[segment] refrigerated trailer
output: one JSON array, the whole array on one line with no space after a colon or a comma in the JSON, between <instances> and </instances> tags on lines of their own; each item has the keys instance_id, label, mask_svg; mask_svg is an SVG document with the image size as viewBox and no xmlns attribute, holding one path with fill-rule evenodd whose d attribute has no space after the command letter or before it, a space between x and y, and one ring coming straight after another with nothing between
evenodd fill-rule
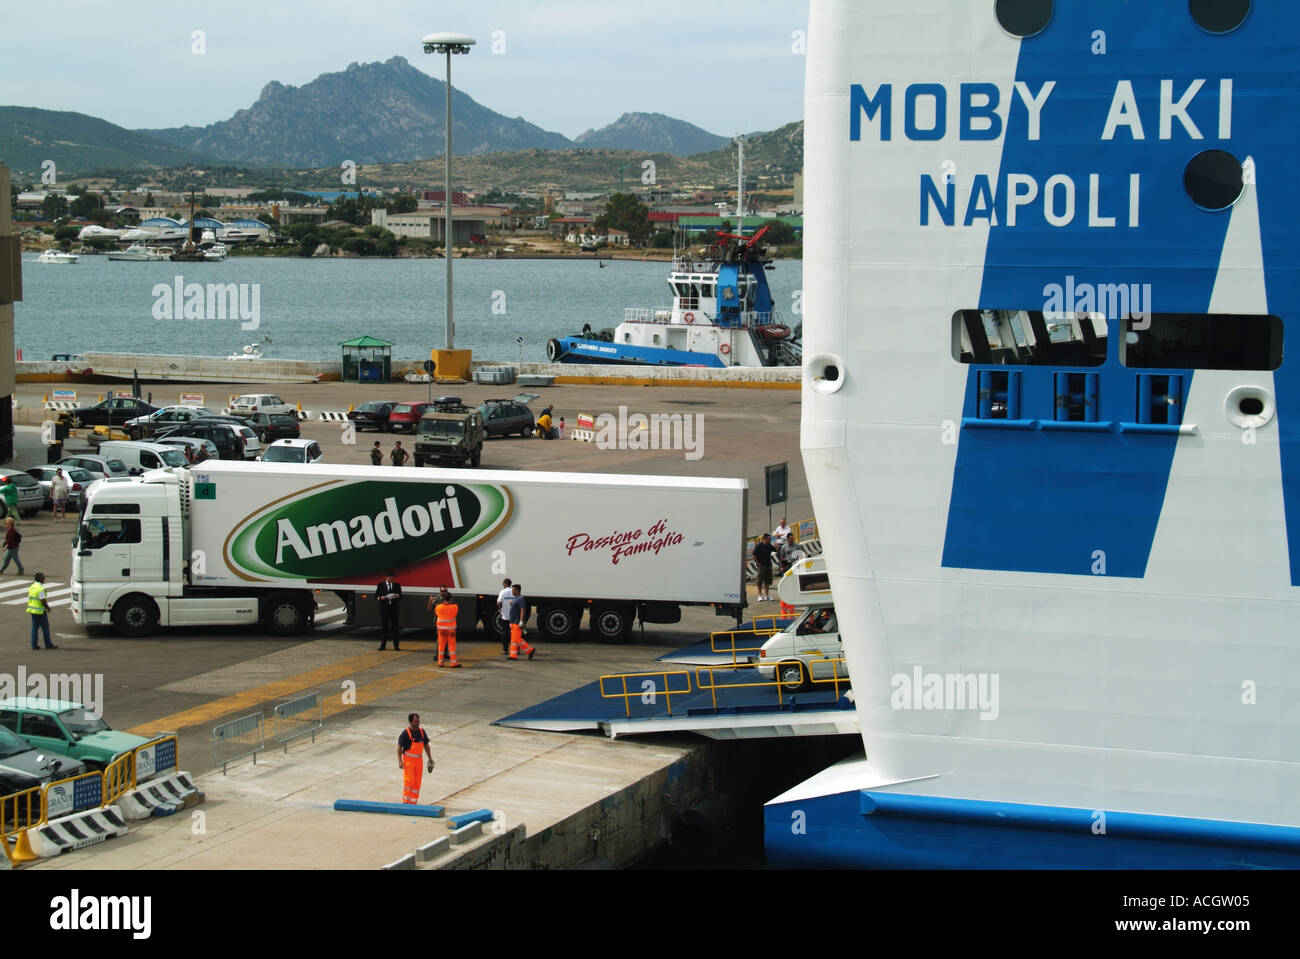
<instances>
[{"instance_id":1,"label":"refrigerated trailer","mask_svg":"<svg viewBox=\"0 0 1300 959\"><path fill-rule=\"evenodd\" d=\"M420 600L446 586L462 609L461 623L493 623L504 577L521 583L545 636L573 639L586 611L595 637L613 641L628 637L635 622L676 623L682 605L707 605L738 619L745 602L743 563L748 486L743 479L346 466L208 461L198 468L150 471L141 477L105 480L93 485L83 506L73 547L71 604L77 624L111 625L122 635L146 636L160 626L261 625L276 635L297 635L313 626L318 591L336 591L352 611L391 570L407 596Z\"/></svg>"}]
</instances>

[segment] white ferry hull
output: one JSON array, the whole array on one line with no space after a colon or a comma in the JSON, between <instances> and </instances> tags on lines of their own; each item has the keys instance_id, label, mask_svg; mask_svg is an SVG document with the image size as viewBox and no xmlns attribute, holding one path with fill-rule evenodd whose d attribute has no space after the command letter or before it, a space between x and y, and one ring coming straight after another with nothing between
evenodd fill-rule
<instances>
[{"instance_id":1,"label":"white ferry hull","mask_svg":"<svg viewBox=\"0 0 1300 959\"><path fill-rule=\"evenodd\" d=\"M1141 867L1300 866L1300 676L1294 639L1300 578L1300 388L1282 355L1246 369L1213 368L1213 350L1234 344L1167 347L1170 367L1139 360L1152 341L1104 317L1102 344L1071 343L1070 359L1019 366L970 342L956 311L1048 311L1053 289L1137 285L1160 314L1289 316L1300 292L1293 227L1300 198L1289 177L1254 179L1256 169L1284 169L1296 139L1290 63L1298 14L1289 4L1257 2L1242 26L1219 37L1191 23L1187 4L1057 3L1043 32L1022 40L1003 30L986 2L813 0L807 78L803 452L851 673L867 760L839 765L769 803L766 822L769 861L801 865ZM1250 160L1233 206L1211 211L1188 197L1185 165L1209 148ZM1062 417L1074 375L1087 378L1086 418ZM1151 376L1170 379L1165 422L1151 422ZM1099 29L1115 46L1109 58L1069 52ZM1174 105L1195 81L1201 98L1185 108L1194 136ZM1144 130L1123 122L1129 84ZM1024 104L1054 84L1034 114ZM995 123L980 106L1001 105Z\"/></svg>"}]
</instances>

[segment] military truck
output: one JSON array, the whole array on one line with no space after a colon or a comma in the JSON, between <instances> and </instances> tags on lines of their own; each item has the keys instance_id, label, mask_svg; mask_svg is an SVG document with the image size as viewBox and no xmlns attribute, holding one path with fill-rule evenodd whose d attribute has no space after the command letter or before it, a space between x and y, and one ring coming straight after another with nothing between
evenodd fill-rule
<instances>
[{"instance_id":1,"label":"military truck","mask_svg":"<svg viewBox=\"0 0 1300 959\"><path fill-rule=\"evenodd\" d=\"M482 412L477 408L464 405L459 397L442 396L435 399L433 408L425 412L419 422L414 445L414 466L420 467L430 464L477 467L480 462L483 444L486 434Z\"/></svg>"}]
</instances>

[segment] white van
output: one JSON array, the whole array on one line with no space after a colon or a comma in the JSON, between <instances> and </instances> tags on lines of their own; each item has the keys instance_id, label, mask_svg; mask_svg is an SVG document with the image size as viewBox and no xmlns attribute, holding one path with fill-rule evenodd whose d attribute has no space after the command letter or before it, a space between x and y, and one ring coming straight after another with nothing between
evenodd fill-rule
<instances>
[{"instance_id":1,"label":"white van","mask_svg":"<svg viewBox=\"0 0 1300 959\"><path fill-rule=\"evenodd\" d=\"M109 441L101 444L99 451L100 456L117 458L125 463L131 473L137 475L147 470L169 467L185 467L189 464L184 451L172 446L144 441Z\"/></svg>"},{"instance_id":2,"label":"white van","mask_svg":"<svg viewBox=\"0 0 1300 959\"><path fill-rule=\"evenodd\" d=\"M834 691L837 685L832 680L838 677L840 690L848 685L848 670L843 658L843 646L833 605L815 605L803 610L794 622L768 639L758 653L756 671L767 680L777 679L785 690L816 689ZM815 683L811 680L829 680Z\"/></svg>"}]
</instances>

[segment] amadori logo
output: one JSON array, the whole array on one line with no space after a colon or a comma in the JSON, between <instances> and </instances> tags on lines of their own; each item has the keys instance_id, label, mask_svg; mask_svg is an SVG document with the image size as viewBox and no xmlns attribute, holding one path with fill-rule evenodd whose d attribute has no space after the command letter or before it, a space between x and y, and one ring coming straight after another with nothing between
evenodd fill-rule
<instances>
[{"instance_id":1,"label":"amadori logo","mask_svg":"<svg viewBox=\"0 0 1300 959\"><path fill-rule=\"evenodd\" d=\"M447 552L468 548L492 536L511 513L511 499L507 489L487 484L366 481L325 485L275 503L250 517L230 534L226 547L231 565L251 579L265 577L318 580L372 574L426 560Z\"/></svg>"}]
</instances>

